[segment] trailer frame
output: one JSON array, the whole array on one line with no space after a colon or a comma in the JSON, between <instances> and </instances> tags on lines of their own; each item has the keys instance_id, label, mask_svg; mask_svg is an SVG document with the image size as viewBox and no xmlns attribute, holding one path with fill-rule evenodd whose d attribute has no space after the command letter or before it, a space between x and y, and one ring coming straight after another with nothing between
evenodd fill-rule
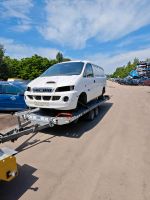
<instances>
[{"instance_id":1,"label":"trailer frame","mask_svg":"<svg viewBox=\"0 0 150 200\"><path fill-rule=\"evenodd\" d=\"M25 110L25 111L16 112L15 115L17 117L18 123L16 127L10 130L3 133L0 133L0 143L5 143L3 142L11 141L13 142L24 135L27 135L31 133L35 133L43 129L57 125L61 125L68 124L72 122L76 122L80 117L85 116L89 120L93 120L94 116L98 115L98 110L99 106L110 99L110 96L106 95L105 95L100 98L94 100L90 102L85 106L82 106L82 107L74 111L70 112L66 111L67 112L57 112L53 110L51 111L52 110L43 111L38 108Z\"/></svg>"}]
</instances>

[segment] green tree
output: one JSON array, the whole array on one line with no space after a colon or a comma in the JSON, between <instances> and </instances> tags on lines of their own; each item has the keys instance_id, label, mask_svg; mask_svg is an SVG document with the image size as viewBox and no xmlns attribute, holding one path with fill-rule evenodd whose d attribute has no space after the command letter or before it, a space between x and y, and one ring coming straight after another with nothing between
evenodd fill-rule
<instances>
[{"instance_id":1,"label":"green tree","mask_svg":"<svg viewBox=\"0 0 150 200\"><path fill-rule=\"evenodd\" d=\"M4 49L3 45L0 44L0 65L1 65L4 55Z\"/></svg>"},{"instance_id":2,"label":"green tree","mask_svg":"<svg viewBox=\"0 0 150 200\"><path fill-rule=\"evenodd\" d=\"M139 63L139 59L135 57L133 63L135 65L137 65Z\"/></svg>"},{"instance_id":3,"label":"green tree","mask_svg":"<svg viewBox=\"0 0 150 200\"><path fill-rule=\"evenodd\" d=\"M56 56L56 61L57 59L58 63L63 62L63 54L60 52L58 52Z\"/></svg>"},{"instance_id":4,"label":"green tree","mask_svg":"<svg viewBox=\"0 0 150 200\"><path fill-rule=\"evenodd\" d=\"M146 62L150 62L150 58L148 58L147 57Z\"/></svg>"},{"instance_id":5,"label":"green tree","mask_svg":"<svg viewBox=\"0 0 150 200\"><path fill-rule=\"evenodd\" d=\"M13 59L8 56L5 56L4 59L4 63L7 65L8 69L8 77L11 78L17 78L20 71L19 67L19 63L20 61L16 59Z\"/></svg>"},{"instance_id":6,"label":"green tree","mask_svg":"<svg viewBox=\"0 0 150 200\"><path fill-rule=\"evenodd\" d=\"M48 68L51 66L51 62L46 58L44 58L40 56L36 55L33 56L29 58L24 58L20 60L19 67L20 71L18 75L20 78L25 79L29 79L31 80L37 77L42 73Z\"/></svg>"},{"instance_id":7,"label":"green tree","mask_svg":"<svg viewBox=\"0 0 150 200\"><path fill-rule=\"evenodd\" d=\"M3 80L7 80L8 76L8 67L6 63L4 61L4 51L5 53L3 45L0 44L0 79Z\"/></svg>"},{"instance_id":8,"label":"green tree","mask_svg":"<svg viewBox=\"0 0 150 200\"><path fill-rule=\"evenodd\" d=\"M130 66L131 65L131 61L130 60L127 64L127 66Z\"/></svg>"},{"instance_id":9,"label":"green tree","mask_svg":"<svg viewBox=\"0 0 150 200\"><path fill-rule=\"evenodd\" d=\"M132 64L131 61L128 62L126 66L116 68L115 72L110 76L113 78L118 78L116 77L124 78L129 75L130 72L135 69L138 63L139 63L139 59L137 58L135 58Z\"/></svg>"},{"instance_id":10,"label":"green tree","mask_svg":"<svg viewBox=\"0 0 150 200\"><path fill-rule=\"evenodd\" d=\"M63 58L63 62L71 61L71 59L67 58Z\"/></svg>"},{"instance_id":11,"label":"green tree","mask_svg":"<svg viewBox=\"0 0 150 200\"><path fill-rule=\"evenodd\" d=\"M37 77L46 70L53 65L59 62L67 61L71 61L70 60L69 58L63 58L63 54L59 52L56 56L56 59L48 60L50 59L45 58L35 54L31 57L23 58L21 60L10 58L12 57L6 56L4 54L4 49L3 45L0 45L0 79L5 80L7 80L7 78L21 78L26 80L29 79L31 80Z\"/></svg>"}]
</instances>

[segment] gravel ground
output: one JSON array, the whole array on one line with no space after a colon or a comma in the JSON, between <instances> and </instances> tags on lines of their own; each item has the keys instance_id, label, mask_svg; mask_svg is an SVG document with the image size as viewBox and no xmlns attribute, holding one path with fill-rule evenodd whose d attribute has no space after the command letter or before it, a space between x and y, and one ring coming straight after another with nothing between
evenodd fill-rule
<instances>
[{"instance_id":1,"label":"gravel ground","mask_svg":"<svg viewBox=\"0 0 150 200\"><path fill-rule=\"evenodd\" d=\"M97 118L91 122L79 121L77 124L66 126L50 128L37 134L24 136L14 143L9 142L1 145L11 147L19 151L17 157L19 172L19 176L10 183L0 182L0 200L15 200L19 199L24 200L30 199L35 200L88 200L150 200L150 108L150 87L123 86L108 81L107 94L112 96L110 100L101 106L101 111ZM16 119L7 113L0 113L0 129L8 128L16 123Z\"/></svg>"}]
</instances>

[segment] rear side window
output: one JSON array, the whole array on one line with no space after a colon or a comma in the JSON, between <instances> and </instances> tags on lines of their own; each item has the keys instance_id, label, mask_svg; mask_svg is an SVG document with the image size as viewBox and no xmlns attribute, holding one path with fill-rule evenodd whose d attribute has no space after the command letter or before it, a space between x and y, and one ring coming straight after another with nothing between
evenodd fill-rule
<instances>
[{"instance_id":1,"label":"rear side window","mask_svg":"<svg viewBox=\"0 0 150 200\"><path fill-rule=\"evenodd\" d=\"M4 87L4 93L7 94L14 94L15 95L19 93L20 91L20 89L12 85L6 85L2 86Z\"/></svg>"},{"instance_id":2,"label":"rear side window","mask_svg":"<svg viewBox=\"0 0 150 200\"><path fill-rule=\"evenodd\" d=\"M92 65L88 63L87 63L85 68L84 75L82 76L87 77L93 77L94 76L93 71Z\"/></svg>"},{"instance_id":3,"label":"rear side window","mask_svg":"<svg viewBox=\"0 0 150 200\"><path fill-rule=\"evenodd\" d=\"M94 76L99 77L104 77L104 70L100 67L96 65L91 65L93 66Z\"/></svg>"}]
</instances>

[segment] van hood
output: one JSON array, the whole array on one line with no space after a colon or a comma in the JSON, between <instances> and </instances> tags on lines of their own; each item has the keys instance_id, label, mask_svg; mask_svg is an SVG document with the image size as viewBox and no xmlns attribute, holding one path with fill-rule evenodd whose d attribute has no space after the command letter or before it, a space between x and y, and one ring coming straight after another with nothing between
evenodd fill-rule
<instances>
[{"instance_id":1,"label":"van hood","mask_svg":"<svg viewBox=\"0 0 150 200\"><path fill-rule=\"evenodd\" d=\"M57 76L43 77L39 77L35 79L28 84L28 86L32 88L37 87L47 87L54 88L64 86L68 86L75 85L78 80L79 80L80 76L78 75L74 75L70 76Z\"/></svg>"}]
</instances>

